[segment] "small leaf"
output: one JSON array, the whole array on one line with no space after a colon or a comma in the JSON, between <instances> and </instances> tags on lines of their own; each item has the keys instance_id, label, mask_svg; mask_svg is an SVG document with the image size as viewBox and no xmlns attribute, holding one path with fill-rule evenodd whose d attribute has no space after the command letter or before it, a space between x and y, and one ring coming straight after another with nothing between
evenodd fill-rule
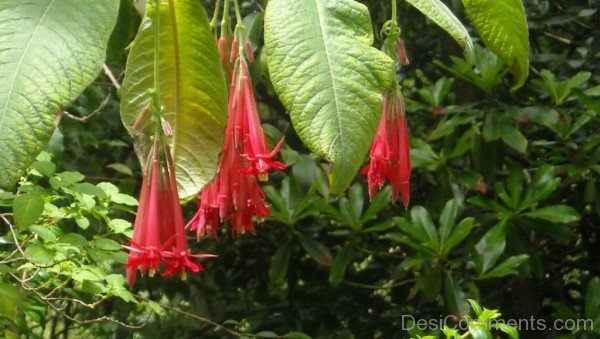
<instances>
[{"instance_id":1,"label":"small leaf","mask_svg":"<svg viewBox=\"0 0 600 339\"><path fill-rule=\"evenodd\" d=\"M287 274L290 259L291 249L291 243L287 242L282 245L279 248L273 256L271 260L271 266L269 270L269 278L272 284L278 285L283 283L284 279Z\"/></svg>"},{"instance_id":2,"label":"small leaf","mask_svg":"<svg viewBox=\"0 0 600 339\"><path fill-rule=\"evenodd\" d=\"M305 144L316 154L323 156L333 164L329 179L332 193L339 194L348 187L362 164L375 134L381 112L383 91L394 88L396 81L392 60L383 53L372 47L374 40L370 15L366 6L352 0L325 1L321 0L290 1L286 0L270 0L265 15L265 46L269 71L274 89L290 114L294 127Z\"/></svg>"},{"instance_id":3,"label":"small leaf","mask_svg":"<svg viewBox=\"0 0 600 339\"><path fill-rule=\"evenodd\" d=\"M528 145L528 141L526 137L514 126L508 123L503 122L499 125L501 132L501 137L504 142L512 148L521 153L525 153Z\"/></svg>"},{"instance_id":4,"label":"small leaf","mask_svg":"<svg viewBox=\"0 0 600 339\"><path fill-rule=\"evenodd\" d=\"M25 248L24 252L27 259L39 265L51 265L54 261L54 253L50 250L43 246L38 244L31 244Z\"/></svg>"},{"instance_id":5,"label":"small leaf","mask_svg":"<svg viewBox=\"0 0 600 339\"><path fill-rule=\"evenodd\" d=\"M35 161L31 166L31 167L39 172L43 175L47 177L52 177L52 176L55 172L56 166L55 164L49 161Z\"/></svg>"},{"instance_id":6,"label":"small leaf","mask_svg":"<svg viewBox=\"0 0 600 339\"><path fill-rule=\"evenodd\" d=\"M119 243L111 239L105 238L98 238L93 241L93 245L95 248L104 250L113 251L120 250L122 247Z\"/></svg>"},{"instance_id":7,"label":"small leaf","mask_svg":"<svg viewBox=\"0 0 600 339\"><path fill-rule=\"evenodd\" d=\"M502 219L484 235L476 245L477 252L483 257L482 268L482 273L486 272L493 266L504 251L506 243L506 235L509 224L509 218L507 217Z\"/></svg>"},{"instance_id":8,"label":"small leaf","mask_svg":"<svg viewBox=\"0 0 600 339\"><path fill-rule=\"evenodd\" d=\"M300 242L303 247L307 252L315 261L321 265L328 266L332 264L333 259L331 254L325 246L311 238L303 235L298 235Z\"/></svg>"},{"instance_id":9,"label":"small leaf","mask_svg":"<svg viewBox=\"0 0 600 339\"><path fill-rule=\"evenodd\" d=\"M18 228L23 228L31 225L37 221L42 214L44 209L44 201L41 195L34 193L26 193L18 196L13 200L13 216L15 224Z\"/></svg>"},{"instance_id":10,"label":"small leaf","mask_svg":"<svg viewBox=\"0 0 600 339\"><path fill-rule=\"evenodd\" d=\"M442 243L442 247L444 251L448 251L452 249L457 245L463 241L470 233L474 225L474 218L466 218L461 221L454 229L451 234L446 241Z\"/></svg>"},{"instance_id":11,"label":"small leaf","mask_svg":"<svg viewBox=\"0 0 600 339\"><path fill-rule=\"evenodd\" d=\"M411 211L411 218L415 227L423 230L425 234L427 234L429 244L435 246L439 244L438 236L436 228L433 222L429 213L424 207L420 206L415 206Z\"/></svg>"},{"instance_id":12,"label":"small leaf","mask_svg":"<svg viewBox=\"0 0 600 339\"><path fill-rule=\"evenodd\" d=\"M492 269L482 277L487 279L492 278L499 278L508 275L513 275L518 274L517 268L524 262L529 259L529 256L525 254L519 255L510 257Z\"/></svg>"},{"instance_id":13,"label":"small leaf","mask_svg":"<svg viewBox=\"0 0 600 339\"><path fill-rule=\"evenodd\" d=\"M514 327L500 322L496 324L496 327L501 331L508 335L511 339L519 339L519 335L517 329Z\"/></svg>"},{"instance_id":14,"label":"small leaf","mask_svg":"<svg viewBox=\"0 0 600 339\"><path fill-rule=\"evenodd\" d=\"M467 299L467 300L471 306L471 307L477 316L478 317L482 314L483 310L483 309L478 302L472 299Z\"/></svg>"},{"instance_id":15,"label":"small leaf","mask_svg":"<svg viewBox=\"0 0 600 339\"><path fill-rule=\"evenodd\" d=\"M446 300L446 305L453 315L463 316L469 313L469 305L467 302L465 294L458 283L456 281L450 271L447 271L446 276L444 288L444 293Z\"/></svg>"},{"instance_id":16,"label":"small leaf","mask_svg":"<svg viewBox=\"0 0 600 339\"><path fill-rule=\"evenodd\" d=\"M33 225L28 227L29 230L35 233L42 239L46 241L53 241L57 239L57 236L55 232L49 227L47 227L39 225Z\"/></svg>"},{"instance_id":17,"label":"small leaf","mask_svg":"<svg viewBox=\"0 0 600 339\"><path fill-rule=\"evenodd\" d=\"M76 183L71 186L68 188L75 192L88 195L102 197L106 197L106 195L102 189L92 184L88 183Z\"/></svg>"},{"instance_id":18,"label":"small leaf","mask_svg":"<svg viewBox=\"0 0 600 339\"><path fill-rule=\"evenodd\" d=\"M554 205L537 209L522 215L533 218L546 220L551 222L560 223L569 223L577 221L580 217L576 210L569 206L563 205Z\"/></svg>"},{"instance_id":19,"label":"small leaf","mask_svg":"<svg viewBox=\"0 0 600 339\"><path fill-rule=\"evenodd\" d=\"M19 291L16 287L11 284L5 283L0 283L0 316L3 316L11 318L17 316L20 306L21 300L21 296Z\"/></svg>"},{"instance_id":20,"label":"small leaf","mask_svg":"<svg viewBox=\"0 0 600 339\"><path fill-rule=\"evenodd\" d=\"M127 166L123 164L119 163L111 163L113 164L106 165L106 167L114 170L119 173L129 176L132 176L133 174L132 170Z\"/></svg>"},{"instance_id":21,"label":"small leaf","mask_svg":"<svg viewBox=\"0 0 600 339\"><path fill-rule=\"evenodd\" d=\"M594 277L588 284L585 299L585 315L587 319L597 319L600 315L600 277Z\"/></svg>"},{"instance_id":22,"label":"small leaf","mask_svg":"<svg viewBox=\"0 0 600 339\"><path fill-rule=\"evenodd\" d=\"M59 238L57 242L60 243L64 243L69 244L82 248L89 246L89 244L86 238L79 234L75 233L67 233Z\"/></svg>"},{"instance_id":23,"label":"small leaf","mask_svg":"<svg viewBox=\"0 0 600 339\"><path fill-rule=\"evenodd\" d=\"M338 286L342 281L346 271L348 265L350 261L350 257L351 253L349 247L345 246L338 253L330 269L329 279L329 283L334 286Z\"/></svg>"},{"instance_id":24,"label":"small leaf","mask_svg":"<svg viewBox=\"0 0 600 339\"><path fill-rule=\"evenodd\" d=\"M528 77L529 69L529 35L527 23L523 6L521 0L462 0L466 13L473 23L476 29L487 46L493 51L507 64L515 79L514 83L513 90L520 88L524 84Z\"/></svg>"},{"instance_id":25,"label":"small leaf","mask_svg":"<svg viewBox=\"0 0 600 339\"><path fill-rule=\"evenodd\" d=\"M299 332L290 332L283 336L283 338L288 339L311 339L311 337L303 333Z\"/></svg>"},{"instance_id":26,"label":"small leaf","mask_svg":"<svg viewBox=\"0 0 600 339\"><path fill-rule=\"evenodd\" d=\"M458 215L459 204L456 200L452 199L447 202L444 207L441 213L439 221L440 225L439 234L440 240L440 244L443 245L451 234L454 224Z\"/></svg>"}]
</instances>

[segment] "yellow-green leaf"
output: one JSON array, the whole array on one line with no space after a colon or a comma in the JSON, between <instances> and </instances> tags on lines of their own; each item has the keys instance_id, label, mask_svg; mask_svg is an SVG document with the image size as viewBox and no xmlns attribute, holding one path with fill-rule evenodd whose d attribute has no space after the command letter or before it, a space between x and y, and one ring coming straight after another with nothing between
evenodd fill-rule
<instances>
[{"instance_id":1,"label":"yellow-green leaf","mask_svg":"<svg viewBox=\"0 0 600 339\"><path fill-rule=\"evenodd\" d=\"M333 167L330 176L332 193L339 193L348 187L363 162L377 128L382 106L382 93L395 85L395 74L392 60L384 54L371 46L373 42L372 25L367 7L353 0L304 0L300 1L270 0L265 13L265 44L269 71L274 88L291 116L292 124L303 141L312 151L332 162Z\"/></svg>"},{"instance_id":2,"label":"yellow-green leaf","mask_svg":"<svg viewBox=\"0 0 600 339\"><path fill-rule=\"evenodd\" d=\"M521 0L462 0L465 10L485 44L507 64L514 77L513 91L519 88L524 84L528 77L529 67L529 40L528 27L523 6Z\"/></svg>"},{"instance_id":3,"label":"yellow-green leaf","mask_svg":"<svg viewBox=\"0 0 600 339\"><path fill-rule=\"evenodd\" d=\"M443 29L454 38L457 43L462 47L467 60L471 60L473 56L473 44L470 36L464 26L441 0L405 0L421 12L436 24Z\"/></svg>"},{"instance_id":4,"label":"yellow-green leaf","mask_svg":"<svg viewBox=\"0 0 600 339\"><path fill-rule=\"evenodd\" d=\"M119 5L119 0L88 1L74 0L43 0L29 1L5 0L0 2L0 187L11 188L49 141L55 126L56 115L72 101L95 79L103 64L107 42L115 22Z\"/></svg>"},{"instance_id":5,"label":"yellow-green leaf","mask_svg":"<svg viewBox=\"0 0 600 339\"><path fill-rule=\"evenodd\" d=\"M195 194L214 176L221 147L227 112L227 90L223 73L221 69L216 43L211 32L206 14L199 1L193 0L161 0L157 9L153 1L149 3L138 33L132 45L126 68L121 105L121 116L124 124L133 136L138 156L143 165L150 146L150 136L153 130L148 118L139 131L132 130L132 125L142 109L151 102L147 91L155 87L155 80L159 85L157 89L165 109L165 119L170 123L173 130L172 149L175 164L180 197L186 197Z\"/></svg>"}]
</instances>

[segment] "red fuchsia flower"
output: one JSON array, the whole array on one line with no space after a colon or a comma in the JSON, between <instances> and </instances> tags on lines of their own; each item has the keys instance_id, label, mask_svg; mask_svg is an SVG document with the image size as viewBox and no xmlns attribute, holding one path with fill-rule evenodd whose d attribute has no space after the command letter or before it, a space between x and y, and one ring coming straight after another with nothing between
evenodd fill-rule
<instances>
[{"instance_id":1,"label":"red fuchsia flower","mask_svg":"<svg viewBox=\"0 0 600 339\"><path fill-rule=\"evenodd\" d=\"M285 163L273 160L283 144L283 139L270 151L261 125L249 75L246 59L237 53L239 45L234 39L231 58L235 63L231 83L228 110L228 121L225 133L225 139L217 173L214 180L205 186L198 196L200 209L188 225L196 232L198 237L208 234L216 235L219 221L231 223L233 234L238 235L248 232L255 233L254 218L260 221L271 213L265 202L266 196L257 179L265 180L269 170L281 170L285 168ZM244 44L245 56L251 59L251 46Z\"/></svg>"},{"instance_id":2,"label":"red fuchsia flower","mask_svg":"<svg viewBox=\"0 0 600 339\"><path fill-rule=\"evenodd\" d=\"M409 205L410 189L409 182L411 170L410 157L410 153L404 108L404 101L401 93L399 90L394 94L384 94L383 101L383 110L378 129L373 142L370 153L370 163L361 172L367 176L370 197L373 198L378 190L385 184L386 180L392 185L392 201L396 201L400 196L405 207Z\"/></svg>"},{"instance_id":3,"label":"red fuchsia flower","mask_svg":"<svg viewBox=\"0 0 600 339\"><path fill-rule=\"evenodd\" d=\"M185 235L185 227L176 184L174 166L169 147L165 137L161 133L157 133L144 172L138 209L131 243L124 247L130 251L126 266L128 285L133 286L138 270L151 276L160 269L161 262L167 266L162 276L180 274L185 279L187 270L194 272L202 272L202 266L192 260L196 258L215 257L207 254L191 254L188 248ZM170 127L163 121L163 129L166 134L170 136Z\"/></svg>"},{"instance_id":4,"label":"red fuchsia flower","mask_svg":"<svg viewBox=\"0 0 600 339\"><path fill-rule=\"evenodd\" d=\"M234 70L234 77L238 75L240 80L240 84L232 83L231 89L233 93L233 100L230 101L230 112L233 112L238 118L236 122L236 144L242 143L244 155L248 162L242 173L252 175L258 175L260 179L266 179L266 175L270 169L281 170L285 169L285 164L281 162L273 160L274 156L278 153L285 139L280 140L276 146L269 152L264 132L261 125L247 66L245 60L241 59L239 69ZM239 76L236 72L240 72Z\"/></svg>"}]
</instances>

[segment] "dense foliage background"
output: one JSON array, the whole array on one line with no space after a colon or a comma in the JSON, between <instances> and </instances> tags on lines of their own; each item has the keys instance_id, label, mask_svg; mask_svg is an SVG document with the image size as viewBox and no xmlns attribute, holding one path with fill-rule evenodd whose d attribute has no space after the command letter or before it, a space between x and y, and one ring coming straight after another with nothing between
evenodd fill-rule
<instances>
[{"instance_id":1,"label":"dense foliage background","mask_svg":"<svg viewBox=\"0 0 600 339\"><path fill-rule=\"evenodd\" d=\"M98 114L83 122L63 117L46 151L41 155L20 185L19 192L40 191L46 204L41 221L19 232L26 256L34 261L21 268L22 260L15 260L14 240L7 223L0 223L0 330L10 337L18 333L34 337L125 336L164 337L221 337L243 333L264 336L300 332L316 337L383 338L432 334L403 331L403 315L429 319L470 313L467 297L488 308L500 310L503 318L567 319L592 318L594 330L520 332L522 337L594 337L600 333L600 184L600 103L600 3L592 0L524 0L530 28L531 61L530 78L522 89L511 93L511 79L499 59L476 40L474 68L465 63L460 49L447 34L426 21L420 13L401 1L398 18L411 63L397 71L407 104L413 164L411 207L389 203L389 190L384 190L370 203L364 178L358 176L346 195L330 196L323 161L309 153L296 136L285 111L271 87L262 50L262 12L266 1L241 2L258 58L251 68L265 128L274 141L285 135L283 158L289 166L285 172L271 175L266 190L273 214L252 234L235 237L225 231L217 238L202 238L193 246L200 251L220 255L204 264L206 271L182 281L157 277L140 279L131 293L124 289L118 275L106 279L107 274L122 273L125 253L119 248L131 226L141 173L130 139L119 119L119 92L103 74L67 109L72 115L88 116L108 98ZM110 40L107 65L120 80L125 66L127 47L139 24L139 16L129 1L122 0L117 27ZM389 16L388 1L361 1L369 7L376 33ZM55 277L45 269L62 250L66 259ZM14 195L0 192L0 212L9 212ZM185 204L187 220L195 213L196 202ZM446 2L458 15L462 13L459 0ZM128 326L102 319L87 324L83 319L98 319L106 315ZM208 13L212 13L213 2L204 1ZM66 242L73 248L51 245Z\"/></svg>"}]
</instances>

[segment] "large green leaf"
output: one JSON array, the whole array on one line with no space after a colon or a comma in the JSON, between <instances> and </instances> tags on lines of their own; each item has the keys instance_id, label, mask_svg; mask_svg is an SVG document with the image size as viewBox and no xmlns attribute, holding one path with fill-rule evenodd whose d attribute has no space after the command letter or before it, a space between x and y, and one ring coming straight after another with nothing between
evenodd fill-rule
<instances>
[{"instance_id":1,"label":"large green leaf","mask_svg":"<svg viewBox=\"0 0 600 339\"><path fill-rule=\"evenodd\" d=\"M29 1L5 0L0 3L0 187L9 188L14 184L49 141L55 126L56 115L80 94L96 77L104 61L107 42L115 22L119 4L119 0L91 1L69 0L45 0Z\"/></svg>"},{"instance_id":2,"label":"large green leaf","mask_svg":"<svg viewBox=\"0 0 600 339\"><path fill-rule=\"evenodd\" d=\"M352 0L306 0L300 1L270 0L265 13L265 43L271 80L277 93L290 114L294 127L306 145L314 152L327 158L333 165L330 177L332 193L339 193L348 187L364 160L378 124L382 106L382 93L395 85L395 75L392 60L381 52L371 47L373 40L372 26L368 10L364 5Z\"/></svg>"},{"instance_id":3,"label":"large green leaf","mask_svg":"<svg viewBox=\"0 0 600 339\"><path fill-rule=\"evenodd\" d=\"M121 116L124 124L135 139L136 151L143 165L150 146L150 136L153 130L148 118L138 131L133 131L132 125L142 109L150 103L149 90L155 88L155 81L159 84L157 89L165 109L165 117L170 123L173 130L172 149L176 170L180 196L185 197L195 194L214 176L221 147L227 112L227 90L215 41L211 32L206 14L199 1L191 0L162 0L158 9L150 2L136 38L133 42L127 64L121 103Z\"/></svg>"},{"instance_id":4,"label":"large green leaf","mask_svg":"<svg viewBox=\"0 0 600 339\"><path fill-rule=\"evenodd\" d=\"M443 2L439 0L405 0L416 8L431 20L453 37L463 49L467 60L471 59L473 55L473 44L471 38L466 29L463 25Z\"/></svg>"},{"instance_id":5,"label":"large green leaf","mask_svg":"<svg viewBox=\"0 0 600 339\"><path fill-rule=\"evenodd\" d=\"M467 14L473 23L476 29L487 46L499 56L508 66L515 79L513 89L514 91L523 85L527 79L529 70L529 61L528 57L529 49L529 40L528 27L523 6L521 0L462 0Z\"/></svg>"}]
</instances>

